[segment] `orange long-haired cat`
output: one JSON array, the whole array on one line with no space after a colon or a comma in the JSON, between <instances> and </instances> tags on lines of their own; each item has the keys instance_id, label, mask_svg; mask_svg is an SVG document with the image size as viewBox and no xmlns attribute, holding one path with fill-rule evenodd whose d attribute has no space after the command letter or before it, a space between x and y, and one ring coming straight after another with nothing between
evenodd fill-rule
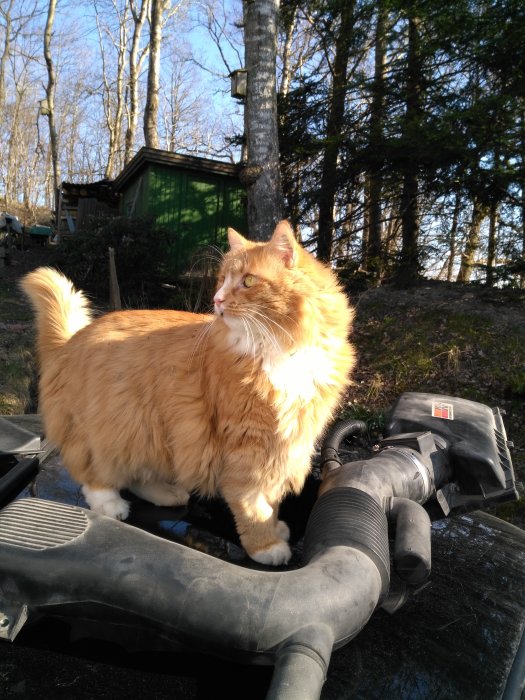
<instances>
[{"instance_id":1,"label":"orange long-haired cat","mask_svg":"<svg viewBox=\"0 0 525 700\"><path fill-rule=\"evenodd\" d=\"M289 529L278 517L278 505L287 493L300 491L308 472L315 441L326 426L348 384L355 357L348 339L353 312L332 271L299 246L287 221L281 221L268 243L252 243L230 228L228 234L230 249L221 263L212 316L169 310L127 310L92 319L85 297L63 276L51 268L40 268L26 275L21 284L36 310L40 369L40 408L47 437L59 447L65 465L82 486L86 500L94 511L125 520L130 506L118 493L123 487L160 506L186 504L190 491L205 495L222 494L233 513L241 542L249 556L262 564L279 565L290 560Z\"/></svg>"}]
</instances>

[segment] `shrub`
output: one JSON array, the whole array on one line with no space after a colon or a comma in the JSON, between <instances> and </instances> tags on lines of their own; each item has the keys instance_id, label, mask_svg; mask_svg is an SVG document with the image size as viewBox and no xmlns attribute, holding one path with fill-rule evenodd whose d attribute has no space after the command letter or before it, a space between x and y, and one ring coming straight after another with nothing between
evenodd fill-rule
<instances>
[{"instance_id":1,"label":"shrub","mask_svg":"<svg viewBox=\"0 0 525 700\"><path fill-rule=\"evenodd\" d=\"M115 250L115 262L122 301L125 306L154 306L164 303L165 293L162 284L171 281L167 253L173 234L165 229L155 226L149 220L117 218L94 220L90 227L71 237L64 238L57 249L56 264L77 286L96 298L101 303L105 304L109 297L109 247Z\"/></svg>"}]
</instances>

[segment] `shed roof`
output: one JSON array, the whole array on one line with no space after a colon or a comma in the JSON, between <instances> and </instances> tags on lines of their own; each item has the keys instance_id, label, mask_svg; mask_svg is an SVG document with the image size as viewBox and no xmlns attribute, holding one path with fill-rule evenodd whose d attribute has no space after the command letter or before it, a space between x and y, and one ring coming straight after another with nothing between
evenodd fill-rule
<instances>
[{"instance_id":1,"label":"shed roof","mask_svg":"<svg viewBox=\"0 0 525 700\"><path fill-rule=\"evenodd\" d=\"M239 170L237 165L200 157L184 155L158 149L142 147L111 184L115 192L120 192L133 177L139 173L149 164L157 164L166 165L180 169L222 175L229 177L238 177Z\"/></svg>"},{"instance_id":2,"label":"shed roof","mask_svg":"<svg viewBox=\"0 0 525 700\"><path fill-rule=\"evenodd\" d=\"M61 185L62 192L65 196L96 199L99 201L106 201L115 206L116 201L113 189L113 182L108 179L103 179L95 182L79 183L63 181Z\"/></svg>"}]
</instances>

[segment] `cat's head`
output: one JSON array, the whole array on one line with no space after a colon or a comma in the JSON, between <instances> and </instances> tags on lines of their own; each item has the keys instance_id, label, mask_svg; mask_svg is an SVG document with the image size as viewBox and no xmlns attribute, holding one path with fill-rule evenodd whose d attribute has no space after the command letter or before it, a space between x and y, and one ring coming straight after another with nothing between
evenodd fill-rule
<instances>
[{"instance_id":1,"label":"cat's head","mask_svg":"<svg viewBox=\"0 0 525 700\"><path fill-rule=\"evenodd\" d=\"M218 277L217 290L213 299L215 314L223 319L230 330L246 338L246 347L264 347L278 351L296 346L304 333L304 321L308 299L327 286L334 286L333 277L328 268L320 263L299 245L288 222L282 220L277 226L270 240L264 243L250 241L232 229L228 230L229 251L225 256Z\"/></svg>"}]
</instances>

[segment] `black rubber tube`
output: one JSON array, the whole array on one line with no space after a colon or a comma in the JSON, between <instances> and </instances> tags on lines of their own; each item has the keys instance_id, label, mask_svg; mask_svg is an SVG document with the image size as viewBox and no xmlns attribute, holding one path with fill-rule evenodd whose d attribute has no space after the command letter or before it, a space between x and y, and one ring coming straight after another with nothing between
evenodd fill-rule
<instances>
[{"instance_id":1,"label":"black rubber tube","mask_svg":"<svg viewBox=\"0 0 525 700\"><path fill-rule=\"evenodd\" d=\"M39 461L38 457L26 457L20 459L4 476L0 478L0 508L14 498L34 477L38 471Z\"/></svg>"},{"instance_id":2,"label":"black rubber tube","mask_svg":"<svg viewBox=\"0 0 525 700\"><path fill-rule=\"evenodd\" d=\"M269 697L284 700L318 700L332 649L346 643L359 633L389 589L389 559L385 501L398 496L424 502L435 489L431 470L412 449L387 449L367 461L347 464L331 472L322 485L321 492L308 521L304 541L305 567L294 571L259 571L243 568L161 539L133 527L75 507L30 498L15 502L0 511L0 597L8 625L0 629L0 637L13 638L25 610L54 614L73 615L120 624L130 619L189 647L242 661L274 664L275 672Z\"/></svg>"},{"instance_id":3,"label":"black rubber tube","mask_svg":"<svg viewBox=\"0 0 525 700\"><path fill-rule=\"evenodd\" d=\"M333 648L345 644L366 625L382 594L383 580L370 554L342 544L329 545L301 569L290 571L257 571L240 567L157 537L120 522L74 507L29 498L12 503L0 514L0 586L1 608L9 623L0 633L7 638L22 609L61 616L75 616L105 623L128 624L155 631L190 648L249 663L273 663L277 671L272 687L273 698L298 698L286 689L300 687L304 700L317 700ZM300 668L303 679L295 677Z\"/></svg>"},{"instance_id":4,"label":"black rubber tube","mask_svg":"<svg viewBox=\"0 0 525 700\"><path fill-rule=\"evenodd\" d=\"M436 486L432 464L425 462L419 453L412 449L398 447L384 450L375 455L371 459L347 463L340 468L333 470L325 476L320 488L320 494L338 487L351 487L368 493L380 506L384 510L385 500L392 497L402 497L424 503L435 494Z\"/></svg>"},{"instance_id":5,"label":"black rubber tube","mask_svg":"<svg viewBox=\"0 0 525 700\"><path fill-rule=\"evenodd\" d=\"M330 428L323 441L323 447L329 447L338 450L340 447L342 441L349 436L355 436L363 434L367 431L367 426L365 422L357 419L351 419L338 422Z\"/></svg>"},{"instance_id":6,"label":"black rubber tube","mask_svg":"<svg viewBox=\"0 0 525 700\"><path fill-rule=\"evenodd\" d=\"M326 625L316 625L303 629L291 639L278 651L271 685L265 700L301 700L318 698L325 680L334 640L331 628Z\"/></svg>"},{"instance_id":7,"label":"black rubber tube","mask_svg":"<svg viewBox=\"0 0 525 700\"><path fill-rule=\"evenodd\" d=\"M303 558L306 564L320 553L330 547L339 545L357 548L367 554L374 562L380 573L382 581L382 596L388 592L390 569L387 520L384 512L373 498L363 491L353 488L338 488L323 494L314 505L305 532L303 550Z\"/></svg>"},{"instance_id":8,"label":"black rubber tube","mask_svg":"<svg viewBox=\"0 0 525 700\"><path fill-rule=\"evenodd\" d=\"M396 529L393 560L395 569L400 578L412 585L421 585L429 576L431 569L431 522L428 514L422 506L414 501L406 498L394 497L387 503L387 517L394 519Z\"/></svg>"},{"instance_id":9,"label":"black rubber tube","mask_svg":"<svg viewBox=\"0 0 525 700\"><path fill-rule=\"evenodd\" d=\"M354 437L364 434L367 430L367 426L365 422L357 419L342 421L335 424L330 430L324 438L321 450L321 462L320 466L323 471L328 471L340 467L342 464L339 457L339 449L341 444L344 439L350 436Z\"/></svg>"}]
</instances>

